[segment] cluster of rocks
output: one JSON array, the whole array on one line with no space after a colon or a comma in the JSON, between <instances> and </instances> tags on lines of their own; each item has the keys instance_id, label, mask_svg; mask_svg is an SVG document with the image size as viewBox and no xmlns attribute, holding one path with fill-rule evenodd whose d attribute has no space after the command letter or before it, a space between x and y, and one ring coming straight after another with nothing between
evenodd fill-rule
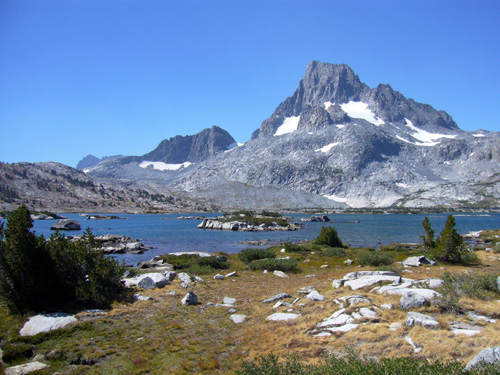
<instances>
[{"instance_id":1,"label":"cluster of rocks","mask_svg":"<svg viewBox=\"0 0 500 375\"><path fill-rule=\"evenodd\" d=\"M145 245L138 239L133 239L129 237L120 235L110 234L105 234L107 235L95 236L94 239L96 246L93 250L99 250L106 254L121 254L126 253L137 254L141 254L146 251L155 248L150 246ZM83 235L78 235L76 236L68 236L69 239L73 241L78 241L83 239Z\"/></svg>"},{"instance_id":2,"label":"cluster of rocks","mask_svg":"<svg viewBox=\"0 0 500 375\"><path fill-rule=\"evenodd\" d=\"M54 214L49 215L41 213L37 214L32 214L30 215L32 220L55 220L66 219L66 217L60 215Z\"/></svg>"},{"instance_id":3,"label":"cluster of rocks","mask_svg":"<svg viewBox=\"0 0 500 375\"><path fill-rule=\"evenodd\" d=\"M86 218L86 220L118 220L127 219L127 218L114 215L84 215Z\"/></svg>"},{"instance_id":4,"label":"cluster of rocks","mask_svg":"<svg viewBox=\"0 0 500 375\"><path fill-rule=\"evenodd\" d=\"M200 215L197 215L193 216L182 216L176 218L179 220L204 220L205 218L204 216Z\"/></svg>"},{"instance_id":5,"label":"cluster of rocks","mask_svg":"<svg viewBox=\"0 0 500 375\"><path fill-rule=\"evenodd\" d=\"M269 224L265 223L258 225L250 225L249 223L241 221L235 221L225 222L215 219L209 219L205 218L196 228L203 229L228 230L231 231L294 231L302 229L302 225L298 224L290 224L286 226L283 226L276 223Z\"/></svg>"},{"instance_id":6,"label":"cluster of rocks","mask_svg":"<svg viewBox=\"0 0 500 375\"><path fill-rule=\"evenodd\" d=\"M463 237L467 244L469 248L484 247L488 247L492 245L496 246L500 245L500 236L496 236L494 237L498 239L492 241L492 238L486 238L481 236L482 231L473 231L475 232L470 232L464 235L463 236Z\"/></svg>"},{"instance_id":7,"label":"cluster of rocks","mask_svg":"<svg viewBox=\"0 0 500 375\"><path fill-rule=\"evenodd\" d=\"M328 216L324 215L315 215L317 216L312 216L308 218L302 218L301 221L304 222L329 222L330 220Z\"/></svg>"}]
</instances>

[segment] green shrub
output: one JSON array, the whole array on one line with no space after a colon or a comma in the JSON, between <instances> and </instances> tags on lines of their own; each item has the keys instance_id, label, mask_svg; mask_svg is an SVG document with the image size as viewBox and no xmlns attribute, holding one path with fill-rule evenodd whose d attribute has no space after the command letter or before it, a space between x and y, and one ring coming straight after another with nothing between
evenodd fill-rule
<instances>
[{"instance_id":1,"label":"green shrub","mask_svg":"<svg viewBox=\"0 0 500 375\"><path fill-rule=\"evenodd\" d=\"M409 357L397 358L385 358L378 361L371 359L362 359L350 353L346 358L338 358L332 355L327 358L318 364L305 364L301 363L297 356L288 357L286 361L280 361L278 357L271 355L263 356L251 362L243 362L242 369L235 372L239 375L286 375L290 374L301 375L324 375L328 374L357 375L361 374L372 375L408 374L417 375L465 374L474 375L500 375L500 369L497 364L483 364L475 367L469 372L464 371L464 365L458 362L450 362L444 363L438 360L430 362L426 359Z\"/></svg>"},{"instance_id":2,"label":"green shrub","mask_svg":"<svg viewBox=\"0 0 500 375\"><path fill-rule=\"evenodd\" d=\"M209 267L213 269L218 269L222 270L231 268L229 267L231 266L227 263L227 259L225 257L217 256L211 256L207 257L201 257L197 259L194 261L194 265L200 266L201 267L205 267L205 266Z\"/></svg>"},{"instance_id":3,"label":"green shrub","mask_svg":"<svg viewBox=\"0 0 500 375\"><path fill-rule=\"evenodd\" d=\"M324 256L333 257L337 257L342 258L346 256L346 253L344 249L336 247L332 248L328 248L322 252Z\"/></svg>"},{"instance_id":4,"label":"green shrub","mask_svg":"<svg viewBox=\"0 0 500 375\"><path fill-rule=\"evenodd\" d=\"M327 227L323 226L320 233L318 237L311 242L315 244L326 245L332 247L344 247L341 240L340 239L336 230L334 227Z\"/></svg>"},{"instance_id":5,"label":"green shrub","mask_svg":"<svg viewBox=\"0 0 500 375\"><path fill-rule=\"evenodd\" d=\"M21 360L27 360L31 358L33 354L33 345L26 343L18 342L16 343L6 343L3 347L3 361L8 363Z\"/></svg>"},{"instance_id":6,"label":"green shrub","mask_svg":"<svg viewBox=\"0 0 500 375\"><path fill-rule=\"evenodd\" d=\"M224 256L214 256L202 257L196 254L171 255L167 254L160 257L162 259L166 262L173 265L175 270L182 270L194 274L206 274L214 272L216 270L227 269L231 266L227 262L227 258Z\"/></svg>"},{"instance_id":7,"label":"green shrub","mask_svg":"<svg viewBox=\"0 0 500 375\"><path fill-rule=\"evenodd\" d=\"M499 275L495 274L476 275L474 274L454 274L446 272L443 277L443 283L439 290L442 296L439 298L438 303L442 310L456 312L461 311L458 304L460 297L466 297L484 300L491 300L500 298L500 293L499 293L496 281Z\"/></svg>"},{"instance_id":8,"label":"green shrub","mask_svg":"<svg viewBox=\"0 0 500 375\"><path fill-rule=\"evenodd\" d=\"M238 252L238 257L241 261L245 263L249 263L255 260L262 259L271 258L275 258L276 256L275 252L269 249L263 249L250 248L243 250L239 253Z\"/></svg>"},{"instance_id":9,"label":"green shrub","mask_svg":"<svg viewBox=\"0 0 500 375\"><path fill-rule=\"evenodd\" d=\"M76 307L108 307L112 300L124 290L121 280L124 269L114 259L104 256L102 252L92 250L95 246L92 234L88 231L83 241L72 242L57 232L47 241L31 232L32 222L28 209L23 205L10 216L5 231L0 225L0 292L5 298L11 311L30 311L58 310L69 305Z\"/></svg>"},{"instance_id":10,"label":"green shrub","mask_svg":"<svg viewBox=\"0 0 500 375\"><path fill-rule=\"evenodd\" d=\"M285 272L288 271L294 271L297 269L298 265L297 261L290 259L281 259L269 258L267 259L255 260L248 265L249 269L254 270L277 270Z\"/></svg>"},{"instance_id":11,"label":"green shrub","mask_svg":"<svg viewBox=\"0 0 500 375\"><path fill-rule=\"evenodd\" d=\"M394 258L389 254L382 252L371 252L369 253L365 253L360 255L358 261L360 265L368 265L376 267L393 264Z\"/></svg>"},{"instance_id":12,"label":"green shrub","mask_svg":"<svg viewBox=\"0 0 500 375\"><path fill-rule=\"evenodd\" d=\"M284 247L286 252L296 252L301 253L308 252L308 250L304 245L294 244L290 242L285 242Z\"/></svg>"}]
</instances>

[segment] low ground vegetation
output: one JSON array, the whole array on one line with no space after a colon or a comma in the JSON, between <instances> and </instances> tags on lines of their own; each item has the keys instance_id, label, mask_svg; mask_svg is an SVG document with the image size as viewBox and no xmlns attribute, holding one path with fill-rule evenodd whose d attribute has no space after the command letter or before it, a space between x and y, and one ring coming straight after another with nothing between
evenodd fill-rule
<instances>
[{"instance_id":1,"label":"low ground vegetation","mask_svg":"<svg viewBox=\"0 0 500 375\"><path fill-rule=\"evenodd\" d=\"M102 314L88 312L78 314L79 322L71 327L31 337L19 337L18 333L28 316L9 312L5 298L0 299L0 339L5 361L9 366L25 362L41 353L50 367L39 374L65 373L78 374L189 374L193 373L250 375L255 374L445 374L465 374L463 366L483 348L499 346L500 323L488 324L479 336L453 335L449 329L430 330L419 327L403 327L395 331L388 329L393 322L405 322L406 313L398 309L399 296L383 296L374 292L369 295L375 305L390 303L395 308L382 312L377 318L377 324L368 324L348 333L336 333L329 337L314 337L305 333L316 323L327 318L339 308L332 300L355 294L368 294L371 287L358 291L331 288L332 279L340 279L349 272L379 269L401 270L400 262L409 256L422 254L422 249L409 249L401 245L382 251L308 243L300 245L300 251L282 251L283 245L265 249L247 249L240 253L203 258L195 256L169 257L164 259L178 270L202 275L206 282L183 288L177 279L163 289L137 290L153 300L147 301L113 302L109 311ZM443 261L436 266L412 268L411 279L441 277L445 282L439 291L443 296L441 304L426 306L417 311L430 314L439 314L439 320L445 328L451 321L470 322L465 313L472 310L497 319L500 295L495 287L496 278L500 275L500 263L497 256L492 259L494 239L490 247L475 253L481 262L471 267L462 263ZM284 291L302 299L296 305L276 308L260 301ZM229 308L207 305L222 303L225 296L236 298L234 310L249 317L243 324L234 324L230 319ZM283 312L291 308L302 315L296 322L267 322L266 317L275 312ZM296 292L306 286L314 288L327 298L327 302L312 302ZM196 306L182 306L180 300L188 291L195 291L200 303ZM388 265L376 266L361 260L368 255L372 257L383 256L394 260ZM261 271L279 269L279 264L294 265L283 270L291 277L280 278ZM237 276L215 281L212 277L222 269L237 270ZM474 370L471 374L499 374L498 366ZM417 355L407 337L424 347ZM345 263L346 257L354 262L349 265Z\"/></svg>"}]
</instances>

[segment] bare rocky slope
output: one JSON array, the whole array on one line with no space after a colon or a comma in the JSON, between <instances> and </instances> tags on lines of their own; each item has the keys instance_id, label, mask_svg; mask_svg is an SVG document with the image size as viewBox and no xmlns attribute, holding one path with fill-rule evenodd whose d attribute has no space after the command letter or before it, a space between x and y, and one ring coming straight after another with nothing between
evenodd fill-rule
<instances>
[{"instance_id":1,"label":"bare rocky slope","mask_svg":"<svg viewBox=\"0 0 500 375\"><path fill-rule=\"evenodd\" d=\"M18 163L12 164L0 163L0 211L7 210L12 210L23 204L27 205L30 210L42 211L91 212L113 212L126 213L195 211L216 210L214 206L190 198L185 195L171 192L161 186L133 181L121 181L99 178L88 175L81 171L59 163L47 162L45 163Z\"/></svg>"},{"instance_id":2,"label":"bare rocky slope","mask_svg":"<svg viewBox=\"0 0 500 375\"><path fill-rule=\"evenodd\" d=\"M387 85L381 84L372 89L362 82L352 69L345 65L330 64L313 61L308 66L305 75L294 94L281 103L274 112L253 134L251 140L241 146L213 154L201 161L185 164L175 170L161 170L154 165L146 169L130 159L119 159L121 164L105 162L91 170L91 174L104 177L140 179L167 185L172 189L186 192L195 197L202 197L228 208L280 208L284 209L362 207L463 207L486 208L498 207L500 192L500 134L486 131L467 132L460 129L449 114L407 98ZM154 153L143 156L140 160L159 160ZM175 159L176 163L190 162L189 157Z\"/></svg>"}]
</instances>

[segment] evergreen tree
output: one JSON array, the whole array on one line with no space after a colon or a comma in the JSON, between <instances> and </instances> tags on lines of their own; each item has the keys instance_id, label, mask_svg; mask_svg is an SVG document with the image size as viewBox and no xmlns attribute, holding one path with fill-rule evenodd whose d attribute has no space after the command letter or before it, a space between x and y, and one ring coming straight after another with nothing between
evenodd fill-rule
<instances>
[{"instance_id":1,"label":"evergreen tree","mask_svg":"<svg viewBox=\"0 0 500 375\"><path fill-rule=\"evenodd\" d=\"M442 258L447 261L454 262L462 262L462 254L466 251L465 247L465 243L462 236L458 233L455 227L456 224L455 219L452 215L449 215L446 221L445 226L440 236L436 241L436 253Z\"/></svg>"},{"instance_id":2,"label":"evergreen tree","mask_svg":"<svg viewBox=\"0 0 500 375\"><path fill-rule=\"evenodd\" d=\"M426 250L431 250L435 248L436 244L434 237L434 231L431 227L430 221L429 220L426 216L422 224L422 225L425 231L425 235L420 236L423 245Z\"/></svg>"},{"instance_id":3,"label":"evergreen tree","mask_svg":"<svg viewBox=\"0 0 500 375\"><path fill-rule=\"evenodd\" d=\"M53 274L54 268L49 255L45 249L43 237L38 238L31 230L33 223L28 209L23 204L9 217L5 231L2 229L5 239L1 238L2 246L0 250L0 290L11 304L12 309L20 311L33 309L37 306L45 307L50 301L47 289L52 287Z\"/></svg>"},{"instance_id":4,"label":"evergreen tree","mask_svg":"<svg viewBox=\"0 0 500 375\"><path fill-rule=\"evenodd\" d=\"M322 245L326 245L332 247L343 247L343 245L341 239L340 239L336 230L334 227L327 227L323 226L319 235L314 241L313 239L313 243Z\"/></svg>"},{"instance_id":5,"label":"evergreen tree","mask_svg":"<svg viewBox=\"0 0 500 375\"><path fill-rule=\"evenodd\" d=\"M23 204L9 218L5 231L0 224L0 293L5 297L10 309L17 312L58 310L68 307L108 307L112 300L124 289L121 280L124 266L119 266L117 261L94 249L95 245L92 234L88 230L84 241L72 242L57 232L47 241L42 237L37 237L31 230L33 224L28 210Z\"/></svg>"}]
</instances>

